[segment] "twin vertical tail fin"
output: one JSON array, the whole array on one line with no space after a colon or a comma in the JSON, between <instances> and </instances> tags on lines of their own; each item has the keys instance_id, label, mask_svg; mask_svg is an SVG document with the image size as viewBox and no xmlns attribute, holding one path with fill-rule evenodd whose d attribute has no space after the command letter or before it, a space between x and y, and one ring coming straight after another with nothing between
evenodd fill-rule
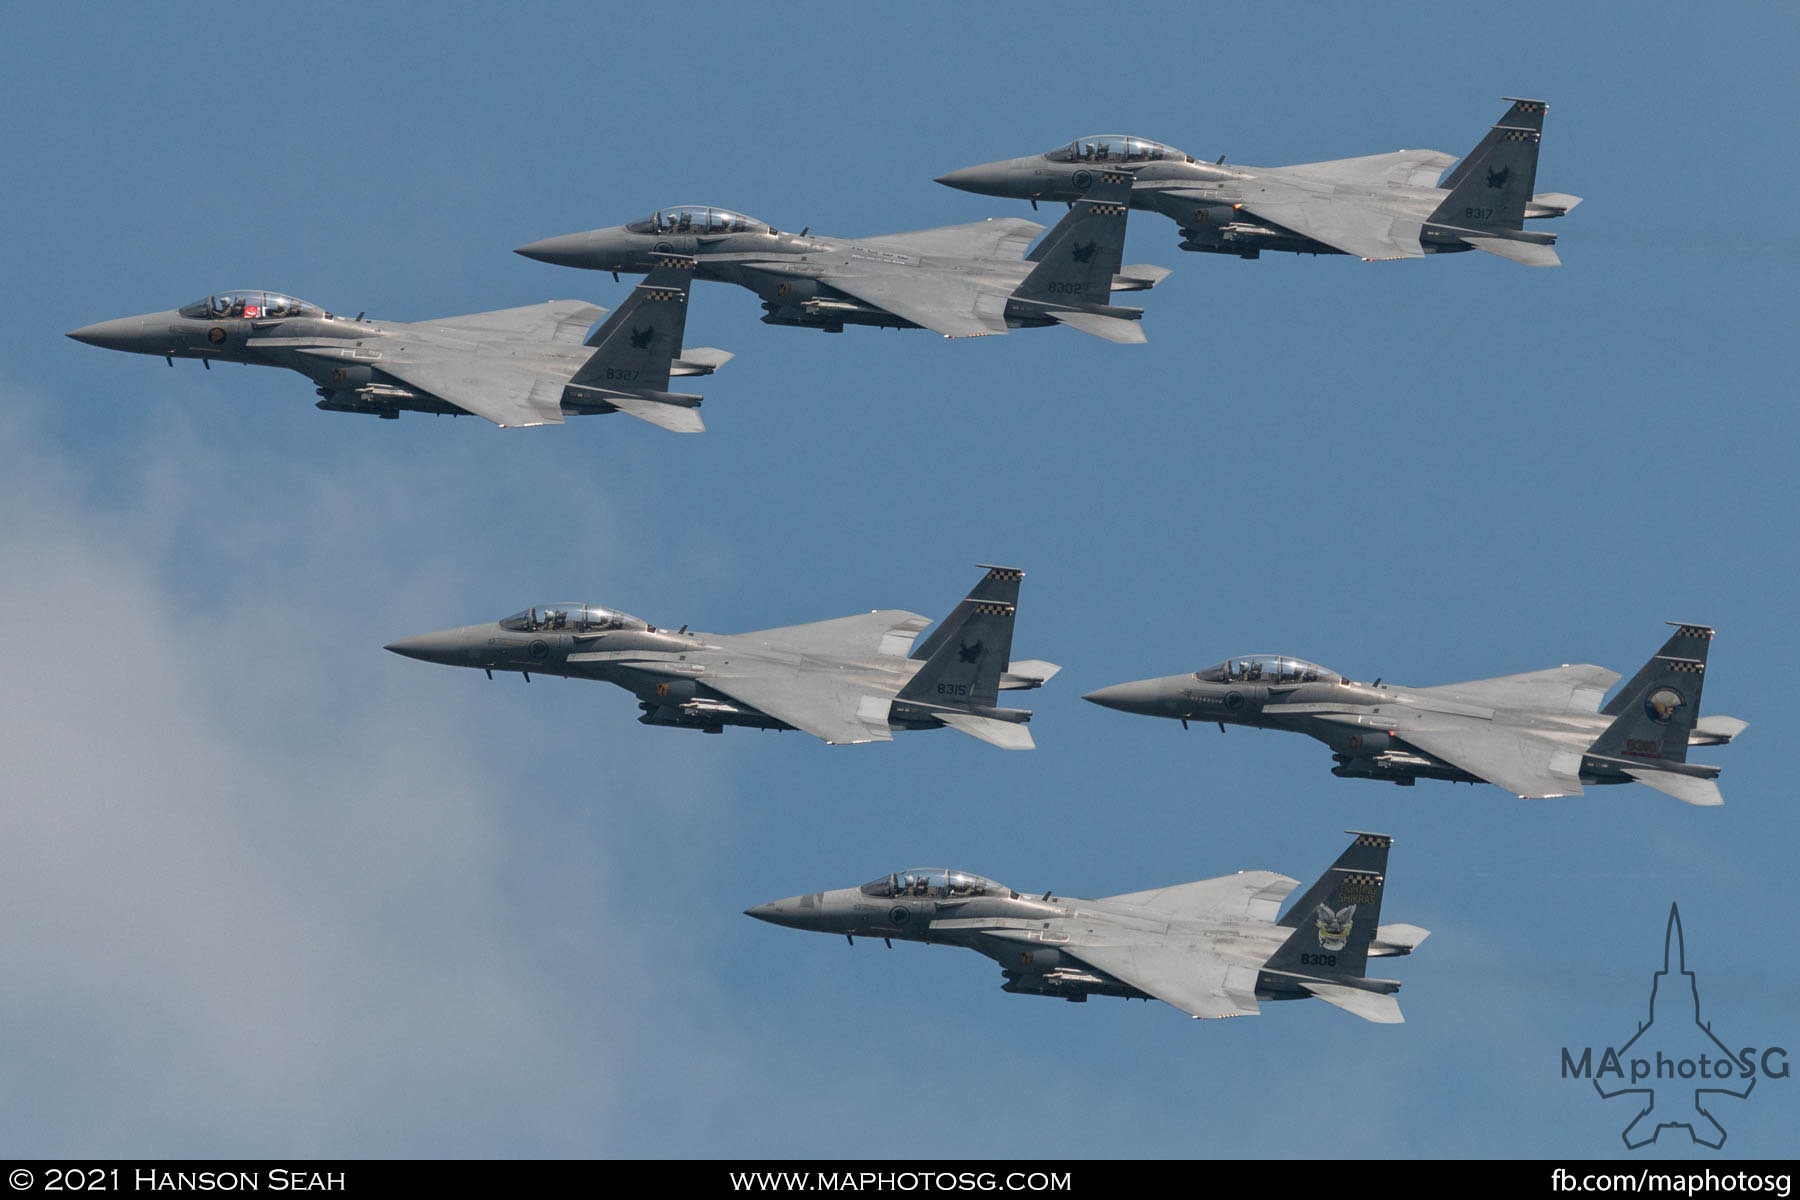
<instances>
[{"instance_id":1,"label":"twin vertical tail fin","mask_svg":"<svg viewBox=\"0 0 1800 1200\"><path fill-rule=\"evenodd\" d=\"M1387 861L1393 839L1387 835L1359 832L1352 843L1277 924L1295 930L1264 965L1264 969L1326 979L1336 977L1363 978L1370 948L1377 934Z\"/></svg>"},{"instance_id":2,"label":"twin vertical tail fin","mask_svg":"<svg viewBox=\"0 0 1800 1200\"><path fill-rule=\"evenodd\" d=\"M1534 200L1534 187L1546 104L1542 101L1515 99L1507 113L1442 182L1450 192L1428 219L1432 225L1446 227L1468 245L1529 266L1560 266L1553 234L1523 231L1526 217L1559 215L1580 202L1578 197L1556 195Z\"/></svg>"},{"instance_id":3,"label":"twin vertical tail fin","mask_svg":"<svg viewBox=\"0 0 1800 1200\"><path fill-rule=\"evenodd\" d=\"M1512 105L1473 149L1451 171L1441 182L1440 187L1454 191L1472 174L1476 165L1486 159L1507 132L1523 130L1541 135L1548 105L1545 101L1505 97Z\"/></svg>"},{"instance_id":4,"label":"twin vertical tail fin","mask_svg":"<svg viewBox=\"0 0 1800 1200\"><path fill-rule=\"evenodd\" d=\"M1018 584L1023 572L1008 568L990 568L988 576L964 599L920 650L930 650L921 668L898 694L897 699L958 706L994 707L997 703L1000 679L1010 661ZM982 597L984 589L1003 595L1010 589L1011 599Z\"/></svg>"},{"instance_id":5,"label":"twin vertical tail fin","mask_svg":"<svg viewBox=\"0 0 1800 1200\"><path fill-rule=\"evenodd\" d=\"M1652 767L1664 763L1686 763L1689 742L1698 718L1707 657L1714 631L1706 626L1676 623L1676 631L1600 712L1614 718L1613 722L1588 750L1589 755L1636 761Z\"/></svg>"},{"instance_id":6,"label":"twin vertical tail fin","mask_svg":"<svg viewBox=\"0 0 1800 1200\"><path fill-rule=\"evenodd\" d=\"M1114 281L1121 270L1132 181L1129 172L1099 170L1085 197L1072 203L1070 211L1028 256L1037 265L1012 294L1011 301L1078 329L1115 342L1141 342L1146 339L1136 322L1142 315L1141 309L1109 305Z\"/></svg>"},{"instance_id":7,"label":"twin vertical tail fin","mask_svg":"<svg viewBox=\"0 0 1800 1200\"><path fill-rule=\"evenodd\" d=\"M947 640L960 633L968 620L974 613L976 605L984 602L1016 606L1024 572L1016 568L981 564L986 570L985 576L927 638L914 648L910 657L917 660L929 660Z\"/></svg>"},{"instance_id":8,"label":"twin vertical tail fin","mask_svg":"<svg viewBox=\"0 0 1800 1200\"><path fill-rule=\"evenodd\" d=\"M595 351L569 381L570 387L596 395L615 408L677 432L699 432L704 428L696 411L702 396L668 392L672 363L681 356L690 286L697 262L691 256L663 255L644 279L586 342Z\"/></svg>"}]
</instances>

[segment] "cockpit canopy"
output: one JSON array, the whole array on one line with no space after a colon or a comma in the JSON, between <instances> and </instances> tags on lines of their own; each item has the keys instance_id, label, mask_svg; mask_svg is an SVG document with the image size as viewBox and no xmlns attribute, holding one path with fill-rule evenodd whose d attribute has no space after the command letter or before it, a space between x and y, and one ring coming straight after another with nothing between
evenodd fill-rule
<instances>
[{"instance_id":1,"label":"cockpit canopy","mask_svg":"<svg viewBox=\"0 0 1800 1200\"><path fill-rule=\"evenodd\" d=\"M302 317L325 317L325 311L314 305L279 293L250 290L237 290L212 295L182 307L178 311L181 316L195 320L220 319L272 319Z\"/></svg>"},{"instance_id":2,"label":"cockpit canopy","mask_svg":"<svg viewBox=\"0 0 1800 1200\"><path fill-rule=\"evenodd\" d=\"M1203 682L1322 683L1339 684L1346 682L1343 677L1316 664L1286 656L1266 655L1250 655L1228 659L1216 666L1195 672L1196 679Z\"/></svg>"},{"instance_id":3,"label":"cockpit canopy","mask_svg":"<svg viewBox=\"0 0 1800 1200\"><path fill-rule=\"evenodd\" d=\"M907 898L958 899L989 895L1012 896L1011 890L993 880L961 871L938 868L913 868L891 874L863 885L860 890L865 895L880 898Z\"/></svg>"},{"instance_id":4,"label":"cockpit canopy","mask_svg":"<svg viewBox=\"0 0 1800 1200\"><path fill-rule=\"evenodd\" d=\"M592 633L622 630L654 631L648 623L631 615L597 606L577 604L553 604L534 607L500 621L500 627L513 632L535 632L544 631L582 633Z\"/></svg>"},{"instance_id":5,"label":"cockpit canopy","mask_svg":"<svg viewBox=\"0 0 1800 1200\"><path fill-rule=\"evenodd\" d=\"M1192 158L1176 148L1152 141L1125 135L1096 135L1077 139L1065 146L1047 152L1043 157L1055 162L1108 163L1136 163L1157 161L1192 162Z\"/></svg>"},{"instance_id":6,"label":"cockpit canopy","mask_svg":"<svg viewBox=\"0 0 1800 1200\"><path fill-rule=\"evenodd\" d=\"M634 233L712 235L732 233L772 233L771 227L753 218L725 209L705 206L676 206L655 212L649 218L626 225L628 230Z\"/></svg>"}]
</instances>

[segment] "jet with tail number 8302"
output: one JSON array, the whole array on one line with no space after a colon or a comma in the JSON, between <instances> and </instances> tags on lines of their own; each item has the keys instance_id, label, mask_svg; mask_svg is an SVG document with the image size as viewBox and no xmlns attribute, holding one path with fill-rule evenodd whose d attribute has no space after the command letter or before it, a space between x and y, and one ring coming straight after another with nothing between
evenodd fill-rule
<instances>
[{"instance_id":1,"label":"jet with tail number 8302","mask_svg":"<svg viewBox=\"0 0 1800 1200\"><path fill-rule=\"evenodd\" d=\"M1428 687L1356 683L1313 663L1280 655L1244 655L1200 671L1109 686L1083 698L1119 711L1180 720L1303 732L1331 747L1339 777L1385 780L1410 787L1420 778L1493 783L1527 799L1580 795L1584 784L1642 783L1693 805L1710 806L1724 803L1716 783L1719 767L1687 762L1689 747L1727 744L1748 726L1736 717L1699 715L1712 628L1673 622L1678 629L1628 683L1601 707L1602 697L1622 676L1598 665L1568 665L1528 673Z\"/></svg>"},{"instance_id":2,"label":"jet with tail number 8302","mask_svg":"<svg viewBox=\"0 0 1800 1200\"><path fill-rule=\"evenodd\" d=\"M495 623L446 630L397 640L385 649L410 658L457 666L559 676L613 682L638 696L642 723L721 732L726 725L807 732L833 745L891 740L893 731L950 727L1005 749L1033 749L1028 710L998 707L998 691L1039 687L1060 669L1054 663L1009 660L1022 570L990 566L981 581L923 643L913 644L930 619L905 610L883 610L825 621L739 634L716 634L664 629L616 610L581 604L539 605Z\"/></svg>"},{"instance_id":3,"label":"jet with tail number 8302","mask_svg":"<svg viewBox=\"0 0 1800 1200\"><path fill-rule=\"evenodd\" d=\"M1366 976L1368 958L1408 954L1429 935L1418 926L1379 924L1391 836L1359 832L1334 864L1277 920L1278 909L1299 881L1270 871L1255 871L1095 899L1025 894L978 875L938 868L916 868L890 874L862 886L790 897L749 908L746 915L777 925L843 935L955 945L975 950L1002 966L1004 991L1084 1002L1092 995L1161 1000L1198 1019L1257 1015L1260 1001L1318 998L1373 1023L1398 1023L1404 1020L1395 995L1401 983Z\"/></svg>"},{"instance_id":4,"label":"jet with tail number 8302","mask_svg":"<svg viewBox=\"0 0 1800 1200\"><path fill-rule=\"evenodd\" d=\"M1168 145L1126 135L1088 136L1045 153L962 168L939 177L936 182L971 192L1032 200L1072 201L1085 194L1099 172L1126 172L1133 178L1129 206L1163 213L1179 224L1185 250L1258 258L1262 251L1352 255L1371 262L1477 249L1530 266L1559 266L1555 234L1525 229L1525 220L1563 216L1581 202L1579 197L1557 193L1533 194L1546 103L1538 100L1514 99L1505 115L1458 165L1455 156L1432 150L1413 150L1278 167L1257 167L1202 161Z\"/></svg>"},{"instance_id":5,"label":"jet with tail number 8302","mask_svg":"<svg viewBox=\"0 0 1800 1200\"><path fill-rule=\"evenodd\" d=\"M682 349L693 261L666 256L613 314L590 335L588 330L607 310L572 299L412 323L343 318L279 293L251 290L217 293L180 309L102 322L70 332L70 338L105 348L166 357L255 364L291 368L315 381L321 410L396 418L401 411L480 416L504 428L560 424L566 416L622 412L675 432L701 432L700 396L669 391L671 376L709 375L733 356L712 348Z\"/></svg>"},{"instance_id":6,"label":"jet with tail number 8302","mask_svg":"<svg viewBox=\"0 0 1800 1200\"><path fill-rule=\"evenodd\" d=\"M673 253L695 257L700 278L739 284L762 297L766 323L841 332L847 324L929 329L951 338L1006 334L1011 328L1065 325L1114 342L1143 343L1140 308L1111 305L1111 292L1149 289L1169 274L1164 267L1122 265L1130 176L1102 171L1062 220L1027 254L1042 225L1010 218L875 237L841 238L781 232L758 220L712 206L676 206L629 224L548 238L517 249L525 257L563 266L632 273L647 270L659 254Z\"/></svg>"}]
</instances>

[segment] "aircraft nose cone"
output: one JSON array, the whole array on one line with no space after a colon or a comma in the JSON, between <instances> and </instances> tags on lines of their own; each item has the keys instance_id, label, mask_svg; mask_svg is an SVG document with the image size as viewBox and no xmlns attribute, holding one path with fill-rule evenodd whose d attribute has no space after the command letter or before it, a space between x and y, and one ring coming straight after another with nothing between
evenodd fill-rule
<instances>
[{"instance_id":1,"label":"aircraft nose cone","mask_svg":"<svg viewBox=\"0 0 1800 1200\"><path fill-rule=\"evenodd\" d=\"M466 660L465 651L470 643L460 630L449 630L407 637L385 644L384 649L402 656L422 661L461 666Z\"/></svg>"},{"instance_id":2,"label":"aircraft nose cone","mask_svg":"<svg viewBox=\"0 0 1800 1200\"><path fill-rule=\"evenodd\" d=\"M1145 680L1112 685L1083 695L1083 699L1101 706L1129 713L1153 715L1162 715L1169 697L1167 689L1160 680Z\"/></svg>"},{"instance_id":3,"label":"aircraft nose cone","mask_svg":"<svg viewBox=\"0 0 1800 1200\"><path fill-rule=\"evenodd\" d=\"M1017 190L1012 184L1012 160L1002 160L958 169L937 177L934 182L957 189L980 194L1005 196L1013 194Z\"/></svg>"},{"instance_id":4,"label":"aircraft nose cone","mask_svg":"<svg viewBox=\"0 0 1800 1200\"><path fill-rule=\"evenodd\" d=\"M130 317L91 324L69 332L66 336L83 343L99 347L120 350L132 350L137 348L142 341L145 330L144 318L139 317Z\"/></svg>"},{"instance_id":5,"label":"aircraft nose cone","mask_svg":"<svg viewBox=\"0 0 1800 1200\"><path fill-rule=\"evenodd\" d=\"M808 922L804 920L802 914L804 897L791 897L754 906L745 910L745 915L773 924L797 928L808 928Z\"/></svg>"},{"instance_id":6,"label":"aircraft nose cone","mask_svg":"<svg viewBox=\"0 0 1800 1200\"><path fill-rule=\"evenodd\" d=\"M592 233L585 232L550 237L516 248L515 253L534 260L556 265L576 267L598 267L597 255L601 241Z\"/></svg>"}]
</instances>

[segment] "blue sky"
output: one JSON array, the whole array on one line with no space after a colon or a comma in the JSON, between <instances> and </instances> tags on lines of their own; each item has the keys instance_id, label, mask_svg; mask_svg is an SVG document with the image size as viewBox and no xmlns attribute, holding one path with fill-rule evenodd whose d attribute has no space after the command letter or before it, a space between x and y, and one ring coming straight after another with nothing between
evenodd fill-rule
<instances>
[{"instance_id":1,"label":"blue sky","mask_svg":"<svg viewBox=\"0 0 1800 1200\"><path fill-rule=\"evenodd\" d=\"M0 986L0 1144L40 1155L1424 1156L1612 1154L1630 1112L1557 1075L1559 1047L1623 1041L1643 1014L1670 901L1681 904L1704 1011L1728 1044L1800 1046L1787 919L1800 900L1782 704L1799 664L1792 414L1794 14L1779 6L1595 8L1192 11L1190 6L749 7L572 5L32 10L11 20L0 372L0 609L14 635L0 744L0 870L8 914ZM1473 253L1391 265L1272 255L1254 263L1178 252L1171 223L1134 216L1127 259L1175 269L1144 301L1148 346L1118 347L1060 329L954 343L918 331L822 333L762 326L750 293L700 285L688 337L739 355L706 385L708 434L685 439L618 417L505 433L473 419L381 422L316 412L298 375L121 357L65 340L68 329L242 285L405 321L568 297L614 306L627 285L518 258L512 246L693 201L853 236L1030 212L931 184L944 170L1119 129L1245 163L1275 164L1425 146L1462 154L1504 109L1503 94L1551 101L1538 188L1582 194L1549 272ZM1394 964L1408 1023L1376 1028L1322 1004L1269 1005L1260 1019L1194 1024L1165 1006L1009 997L986 959L930 947L849 946L746 920L747 905L920 863L953 863L1026 889L1095 896L1260 867L1312 879L1350 827L1395 834L1385 914L1435 931L1420 953ZM455 673L381 653L392 638L576 597L697 629L736 631L895 606L941 616L977 577L977 561L1027 569L1015 652L1066 667L1032 702L1038 752L1011 756L945 731L838 750L799 735L640 728L629 695L600 685ZM1428 781L1411 790L1331 778L1325 749L1299 738L1134 720L1081 703L1083 690L1260 650L1296 653L1358 678L1429 684L1583 661L1633 671L1675 618L1718 626L1704 708L1753 722L1740 744L1715 752L1728 805L1704 812L1634 785L1546 803ZM1731 1154L1793 1154L1800 1083L1777 1079L1719 1107Z\"/></svg>"}]
</instances>

